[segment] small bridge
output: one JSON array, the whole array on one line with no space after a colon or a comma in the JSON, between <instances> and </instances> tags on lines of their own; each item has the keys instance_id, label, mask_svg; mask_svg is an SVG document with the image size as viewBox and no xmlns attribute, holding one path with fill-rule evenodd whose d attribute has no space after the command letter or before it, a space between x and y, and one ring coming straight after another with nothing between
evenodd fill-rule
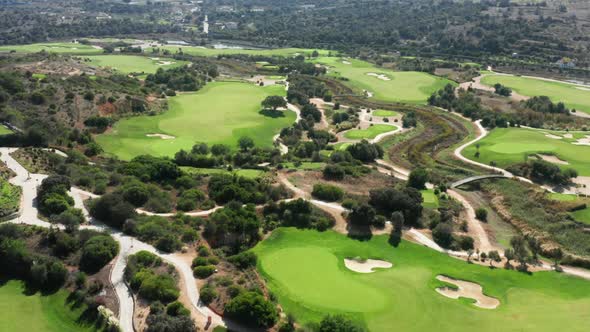
<instances>
[{"instance_id":1,"label":"small bridge","mask_svg":"<svg viewBox=\"0 0 590 332\"><path fill-rule=\"evenodd\" d=\"M450 185L451 188L456 188L465 184L466 184L487 179L498 178L511 178L513 177L505 174L489 174L491 175L486 175L474 176L463 179L455 182Z\"/></svg>"}]
</instances>

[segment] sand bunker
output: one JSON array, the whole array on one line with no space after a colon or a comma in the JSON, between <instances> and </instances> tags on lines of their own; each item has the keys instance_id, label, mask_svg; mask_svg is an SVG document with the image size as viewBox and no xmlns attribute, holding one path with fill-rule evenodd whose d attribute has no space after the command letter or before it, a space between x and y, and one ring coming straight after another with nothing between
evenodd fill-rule
<instances>
[{"instance_id":1,"label":"sand bunker","mask_svg":"<svg viewBox=\"0 0 590 332\"><path fill-rule=\"evenodd\" d=\"M545 134L546 137L554 139L562 139L563 137L551 134Z\"/></svg>"},{"instance_id":2,"label":"sand bunker","mask_svg":"<svg viewBox=\"0 0 590 332\"><path fill-rule=\"evenodd\" d=\"M390 81L391 79L387 76L383 74L371 73L367 73L368 76L372 76L385 81Z\"/></svg>"},{"instance_id":3,"label":"sand bunker","mask_svg":"<svg viewBox=\"0 0 590 332\"><path fill-rule=\"evenodd\" d=\"M391 268L393 265L387 261L369 259L365 260L355 259L351 259L345 258L344 261L346 267L351 270L355 272L362 273L371 273L375 272L374 269L379 268Z\"/></svg>"},{"instance_id":4,"label":"sand bunker","mask_svg":"<svg viewBox=\"0 0 590 332\"><path fill-rule=\"evenodd\" d=\"M573 139L573 135L571 134L564 134L563 137L567 139Z\"/></svg>"},{"instance_id":5,"label":"sand bunker","mask_svg":"<svg viewBox=\"0 0 590 332\"><path fill-rule=\"evenodd\" d=\"M543 160L551 163L563 165L569 165L569 162L562 160L557 157L552 155L538 154L536 155L541 158Z\"/></svg>"},{"instance_id":6,"label":"sand bunker","mask_svg":"<svg viewBox=\"0 0 590 332\"><path fill-rule=\"evenodd\" d=\"M578 145L590 145L590 136L584 136L586 137L577 140L577 141L573 143L571 144Z\"/></svg>"},{"instance_id":7,"label":"sand bunker","mask_svg":"<svg viewBox=\"0 0 590 332\"><path fill-rule=\"evenodd\" d=\"M154 133L155 134L146 134L147 137L156 137L167 140L168 139L173 139L176 137L170 135Z\"/></svg>"},{"instance_id":8,"label":"sand bunker","mask_svg":"<svg viewBox=\"0 0 590 332\"><path fill-rule=\"evenodd\" d=\"M344 60L343 59L342 63L347 65L351 65L351 62Z\"/></svg>"},{"instance_id":9,"label":"sand bunker","mask_svg":"<svg viewBox=\"0 0 590 332\"><path fill-rule=\"evenodd\" d=\"M160 66L170 65L174 63L175 62L169 61L160 61L156 64Z\"/></svg>"},{"instance_id":10,"label":"sand bunker","mask_svg":"<svg viewBox=\"0 0 590 332\"><path fill-rule=\"evenodd\" d=\"M471 282L453 279L439 274L436 278L441 281L455 285L459 288L457 289L453 289L449 287L442 287L436 288L436 291L442 295L454 299L458 299L461 297L473 299L476 301L473 305L487 309L494 309L498 307L500 303L497 299L487 296L483 294L483 288L478 284Z\"/></svg>"}]
</instances>

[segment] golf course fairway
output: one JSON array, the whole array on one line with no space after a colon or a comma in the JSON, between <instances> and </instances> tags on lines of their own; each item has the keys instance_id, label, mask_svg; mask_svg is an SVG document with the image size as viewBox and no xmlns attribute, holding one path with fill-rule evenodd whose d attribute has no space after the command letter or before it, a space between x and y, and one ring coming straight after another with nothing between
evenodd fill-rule
<instances>
[{"instance_id":1,"label":"golf course fairway","mask_svg":"<svg viewBox=\"0 0 590 332\"><path fill-rule=\"evenodd\" d=\"M208 48L197 46L185 46L165 45L158 48L160 49L169 51L174 54L181 51L187 54L197 56L207 56L230 55L240 54L256 56L256 55L263 56L277 56L292 57L298 55L303 55L307 56L312 54L315 49L289 48L263 49L251 49L229 48ZM335 54L337 51L331 51L318 49L317 51L319 55L326 56L331 53Z\"/></svg>"},{"instance_id":2,"label":"golf course fairway","mask_svg":"<svg viewBox=\"0 0 590 332\"><path fill-rule=\"evenodd\" d=\"M291 125L295 120L295 114L290 111L278 112L279 116L268 116L261 113L261 100L270 95L285 95L284 87L279 85L260 87L254 84L235 82L212 82L196 93L185 93L168 99L169 110L156 116L141 116L128 118L118 121L110 132L96 137L96 141L102 146L106 153L115 155L124 160L128 160L138 155L147 154L158 156L172 156L181 149L190 150L195 143L200 142L211 144L222 143L235 148L239 137L246 136L252 138L258 147L272 147L272 137L283 128ZM167 139L152 135L155 134L168 135Z\"/></svg>"},{"instance_id":3,"label":"golf course fairway","mask_svg":"<svg viewBox=\"0 0 590 332\"><path fill-rule=\"evenodd\" d=\"M376 137L381 134L389 132L398 129L395 125L378 124L369 127L365 129L356 129L350 130L344 133L344 136L349 139L372 139Z\"/></svg>"},{"instance_id":4,"label":"golf course fairway","mask_svg":"<svg viewBox=\"0 0 590 332\"><path fill-rule=\"evenodd\" d=\"M335 77L341 77L349 80L343 82L355 90L355 93L362 94L364 90L368 91L373 95L369 99L391 102L402 102L414 104L426 104L428 97L434 92L442 88L451 81L422 72L408 71L395 71L377 67L370 63L365 61L354 59L335 57L319 57L312 62L328 66L328 75Z\"/></svg>"},{"instance_id":5,"label":"golf course fairway","mask_svg":"<svg viewBox=\"0 0 590 332\"><path fill-rule=\"evenodd\" d=\"M176 60L171 58L160 58L156 57L152 58L148 57L132 55L98 55L96 56L87 56L83 58L90 59L90 63L93 65L103 67L109 67L123 73L143 73L147 74L154 73L160 68L169 69L187 64L189 62Z\"/></svg>"},{"instance_id":6,"label":"golf course fairway","mask_svg":"<svg viewBox=\"0 0 590 332\"><path fill-rule=\"evenodd\" d=\"M43 296L38 293L31 295L25 294L24 285L21 281L12 280L5 282L4 279L0 285L0 332L28 331L43 332L72 332L95 331L93 324L81 324L77 322L81 317L83 313L83 308L72 309L66 302L67 292L62 290L54 294Z\"/></svg>"},{"instance_id":7,"label":"golf course fairway","mask_svg":"<svg viewBox=\"0 0 590 332\"><path fill-rule=\"evenodd\" d=\"M368 241L357 241L331 231L323 232L290 228L279 228L252 250L258 254L258 268L286 313L294 315L298 322L304 325L318 321L327 314L343 314L363 325L370 331L521 331L551 332L563 328L564 321L568 323L567 331L587 331L590 327L590 283L584 280L552 272L540 272L530 275L502 268L492 269L458 260L424 247L403 240L396 249L387 243L387 236L376 236ZM481 284L484 294L499 299L500 305L495 309L482 309L474 306L471 300L463 299L456 300L442 296L435 289L446 284L436 279L437 274ZM344 259L352 257L379 259L392 263L393 267L366 274L353 272L344 266Z\"/></svg>"},{"instance_id":8,"label":"golf course fairway","mask_svg":"<svg viewBox=\"0 0 590 332\"><path fill-rule=\"evenodd\" d=\"M102 54L103 50L100 48L94 47L90 45L86 45L77 43L36 43L38 44L16 45L10 45L0 46L0 52L9 52L14 51L18 53L34 53L39 52L43 50L50 53L60 53L77 54L81 55L84 54Z\"/></svg>"},{"instance_id":9,"label":"golf course fairway","mask_svg":"<svg viewBox=\"0 0 590 332\"><path fill-rule=\"evenodd\" d=\"M522 95L531 97L536 96L548 96L554 103L563 102L568 109L575 109L590 114L590 88L583 86L571 84L525 77L506 75L487 75L482 78L481 82L486 85L493 86L498 83L508 87Z\"/></svg>"},{"instance_id":10,"label":"golf course fairway","mask_svg":"<svg viewBox=\"0 0 590 332\"><path fill-rule=\"evenodd\" d=\"M538 154L554 155L567 164L555 164L563 168L572 168L578 171L580 176L590 176L590 146L572 144L583 138L587 134L571 133L572 138L567 138L563 136L567 133L559 132L553 132L520 128L495 128L487 136L476 144L471 145L464 150L462 154L467 158L489 165L491 162L495 162L498 167L504 168L513 164L522 163L526 157ZM479 145L480 156L476 159L477 145Z\"/></svg>"}]
</instances>

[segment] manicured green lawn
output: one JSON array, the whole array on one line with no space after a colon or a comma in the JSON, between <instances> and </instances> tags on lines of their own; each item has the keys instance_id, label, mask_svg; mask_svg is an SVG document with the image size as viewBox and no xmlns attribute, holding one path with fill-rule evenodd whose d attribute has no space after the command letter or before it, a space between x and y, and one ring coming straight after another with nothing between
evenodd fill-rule
<instances>
[{"instance_id":1,"label":"manicured green lawn","mask_svg":"<svg viewBox=\"0 0 590 332\"><path fill-rule=\"evenodd\" d=\"M48 52L55 53L60 53L81 54L79 55L88 54L102 54L104 50L95 48L90 45L86 45L73 43L36 43L38 44L18 45L14 45L0 46L0 52L9 52L14 50L19 53L35 53L44 50Z\"/></svg>"},{"instance_id":2,"label":"manicured green lawn","mask_svg":"<svg viewBox=\"0 0 590 332\"><path fill-rule=\"evenodd\" d=\"M434 190L430 189L426 189L428 190L422 190L420 191L422 195L423 201L423 206L429 208L438 208L439 206L439 201L438 197L434 194Z\"/></svg>"},{"instance_id":3,"label":"manicured green lawn","mask_svg":"<svg viewBox=\"0 0 590 332\"><path fill-rule=\"evenodd\" d=\"M5 135L13 133L12 131L5 126L4 125L0 125L0 135Z\"/></svg>"},{"instance_id":4,"label":"manicured green lawn","mask_svg":"<svg viewBox=\"0 0 590 332\"><path fill-rule=\"evenodd\" d=\"M574 218L577 221L590 225L590 208L586 208L586 209L576 211L571 213L571 214Z\"/></svg>"},{"instance_id":5,"label":"manicured green lawn","mask_svg":"<svg viewBox=\"0 0 590 332\"><path fill-rule=\"evenodd\" d=\"M373 93L372 99L384 101L403 102L415 104L425 104L428 97L434 92L442 88L452 81L421 72L400 72L376 67L372 64L365 61L354 59L346 59L338 57L320 57L312 61L329 66L328 74L335 77L343 77L349 79L349 81L343 81L361 94L363 89ZM382 79L368 74L376 74L386 76L389 80Z\"/></svg>"},{"instance_id":6,"label":"manicured green lawn","mask_svg":"<svg viewBox=\"0 0 590 332\"><path fill-rule=\"evenodd\" d=\"M138 155L145 154L160 156L172 156L181 149L189 150L197 142L205 142L210 144L223 143L235 148L240 137L245 136L251 137L257 146L272 147L272 137L283 128L291 125L295 120L295 114L290 111L285 111L274 117L262 114L260 103L268 95L285 95L284 86L268 86L262 87L252 84L236 82L212 82L196 93L181 94L168 99L170 109L161 115L132 117L117 122L111 132L97 136L96 140L107 153L115 155L124 160L128 160ZM164 134L174 136L173 140L156 137L148 137L147 134Z\"/></svg>"},{"instance_id":7,"label":"manicured green lawn","mask_svg":"<svg viewBox=\"0 0 590 332\"><path fill-rule=\"evenodd\" d=\"M472 145L466 148L463 153L464 156L473 160L487 164L493 161L500 167L504 168L512 164L523 162L527 156L546 153L555 155L560 159L569 163L569 165L557 165L563 168L571 168L576 169L581 176L590 176L590 146L578 145L574 145L575 139L556 139L547 137L546 134L552 134L560 136L565 133L551 132L552 133L542 131L519 128L496 128L490 132L488 136L478 142L480 154L479 158L475 158L476 148L476 144ZM579 136L575 133L574 137Z\"/></svg>"},{"instance_id":8,"label":"manicured green lawn","mask_svg":"<svg viewBox=\"0 0 590 332\"><path fill-rule=\"evenodd\" d=\"M42 296L38 293L31 295L24 294L23 284L19 281L11 280L0 286L0 332L28 331L35 332L67 332L96 331L93 325L77 323L83 313L83 308L71 309L70 305L65 302L68 295L66 291L60 291L54 294L46 296Z\"/></svg>"},{"instance_id":9,"label":"manicured green lawn","mask_svg":"<svg viewBox=\"0 0 590 332\"><path fill-rule=\"evenodd\" d=\"M488 75L483 78L481 82L487 85L492 86L497 83L507 86L522 95L529 96L548 96L554 102L563 102L568 108L590 113L590 88L586 87L582 87L571 84L548 81L538 79L521 77L508 75Z\"/></svg>"},{"instance_id":10,"label":"manicured green lawn","mask_svg":"<svg viewBox=\"0 0 590 332\"><path fill-rule=\"evenodd\" d=\"M95 56L88 56L83 58L89 58L92 65L103 67L108 67L124 73L145 73L147 74L156 72L158 68L162 68L167 69L181 66L189 62L181 61L170 58L149 57L130 55L99 55Z\"/></svg>"},{"instance_id":11,"label":"manicured green lawn","mask_svg":"<svg viewBox=\"0 0 590 332\"><path fill-rule=\"evenodd\" d=\"M374 124L376 125L371 126L366 129L355 129L347 131L344 136L349 139L374 139L377 135L395 130L398 128L392 125L378 124Z\"/></svg>"},{"instance_id":12,"label":"manicured green lawn","mask_svg":"<svg viewBox=\"0 0 590 332\"><path fill-rule=\"evenodd\" d=\"M233 171L229 171L225 169L215 168L205 168L185 167L181 167L181 169L189 174L211 175L220 174L236 174L240 176L253 179L259 177L265 173L262 170L248 169L238 169Z\"/></svg>"},{"instance_id":13,"label":"manicured green lawn","mask_svg":"<svg viewBox=\"0 0 590 332\"><path fill-rule=\"evenodd\" d=\"M574 201L578 199L578 196L574 194L570 194L554 193L549 193L548 195L551 199L559 201Z\"/></svg>"},{"instance_id":14,"label":"manicured green lawn","mask_svg":"<svg viewBox=\"0 0 590 332\"><path fill-rule=\"evenodd\" d=\"M177 53L180 49L184 53L199 56L214 56L228 54L242 54L251 55L274 56L286 56L284 57L294 56L299 54L307 56L311 54L315 49L288 48L268 49L217 49L194 46L181 46L167 45L159 47L162 50L168 50L173 53ZM326 56L330 53L335 54L338 52L334 51L322 50L318 49L319 56Z\"/></svg>"},{"instance_id":15,"label":"manicured green lawn","mask_svg":"<svg viewBox=\"0 0 590 332\"><path fill-rule=\"evenodd\" d=\"M326 314L345 314L367 327L369 331L451 331L455 332L520 331L552 332L563 328L566 321L568 331L587 331L590 327L588 316L590 309L590 283L584 280L552 272L541 272L530 275L502 269L493 269L477 265L471 265L424 247L404 241L395 249L387 243L387 236L377 236L368 241L357 241L331 231L323 232L280 228L253 249L258 255L258 269L268 282L269 289L276 295L285 312L294 315L299 323L306 324L319 321ZM497 309L479 309L466 300L454 300L438 294L434 289L443 284L435 279L439 274L480 283L483 287L485 294L498 298L501 304ZM368 274L355 273L344 266L343 258L358 257L380 259L393 263L393 267Z\"/></svg>"},{"instance_id":16,"label":"manicured green lawn","mask_svg":"<svg viewBox=\"0 0 590 332\"><path fill-rule=\"evenodd\" d=\"M393 117L399 115L397 112L388 110L379 110L381 109L373 111L372 115L374 116L385 117Z\"/></svg>"}]
</instances>

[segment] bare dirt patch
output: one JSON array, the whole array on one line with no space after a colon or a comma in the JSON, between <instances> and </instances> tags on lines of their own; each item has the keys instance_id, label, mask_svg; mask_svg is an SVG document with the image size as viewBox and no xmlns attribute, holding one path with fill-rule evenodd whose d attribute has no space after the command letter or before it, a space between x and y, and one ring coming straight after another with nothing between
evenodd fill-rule
<instances>
[{"instance_id":1,"label":"bare dirt patch","mask_svg":"<svg viewBox=\"0 0 590 332\"><path fill-rule=\"evenodd\" d=\"M174 139L175 137L170 135L155 133L151 134L146 134L147 137L156 137L167 140L170 139Z\"/></svg>"},{"instance_id":2,"label":"bare dirt patch","mask_svg":"<svg viewBox=\"0 0 590 332\"><path fill-rule=\"evenodd\" d=\"M496 298L490 297L483 294L483 288L479 284L462 280L458 280L441 275L438 275L436 278L441 281L455 285L458 289L454 289L449 287L442 287L436 288L436 291L442 295L450 298L457 299L461 297L472 299L476 301L473 305L487 309L494 309L498 307L500 303Z\"/></svg>"},{"instance_id":3,"label":"bare dirt patch","mask_svg":"<svg viewBox=\"0 0 590 332\"><path fill-rule=\"evenodd\" d=\"M386 261L369 259L363 260L355 258L351 259L345 258L344 261L346 268L355 272L362 273L372 273L376 271L374 270L378 268L381 269L390 268L394 265L391 263Z\"/></svg>"},{"instance_id":4,"label":"bare dirt patch","mask_svg":"<svg viewBox=\"0 0 590 332\"><path fill-rule=\"evenodd\" d=\"M542 160L555 164L565 165L569 165L569 162L562 160L557 157L553 155L539 154L536 155L542 159Z\"/></svg>"}]
</instances>

